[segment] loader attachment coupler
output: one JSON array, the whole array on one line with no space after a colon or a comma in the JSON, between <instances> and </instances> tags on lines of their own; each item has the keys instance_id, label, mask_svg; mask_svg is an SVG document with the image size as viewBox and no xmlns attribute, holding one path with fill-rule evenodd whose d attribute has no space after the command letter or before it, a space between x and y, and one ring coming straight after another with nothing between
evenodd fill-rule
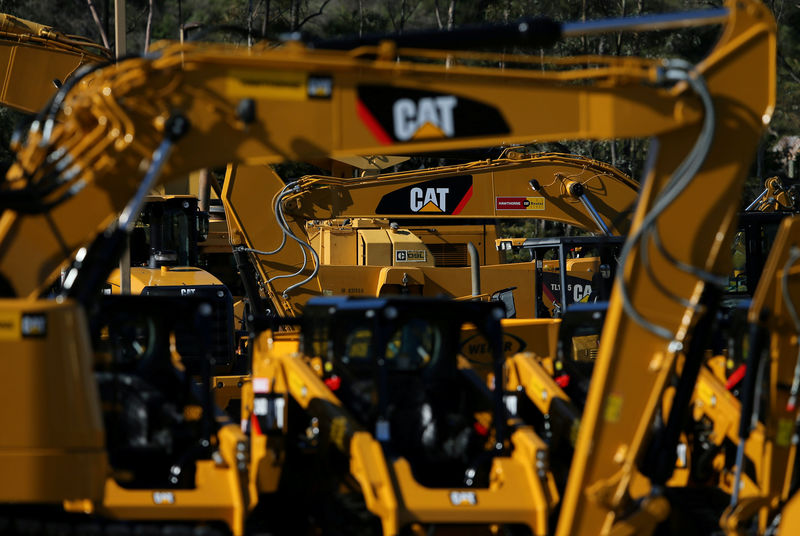
<instances>
[{"instance_id":1,"label":"loader attachment coupler","mask_svg":"<svg viewBox=\"0 0 800 536\"><path fill-rule=\"evenodd\" d=\"M482 389L470 376L471 369L459 365L460 331L465 322L476 325L494 348L501 349L499 320L504 314L500 305L484 302L452 302L448 300L395 298L358 300L349 297L311 300L305 310L302 331L304 353L323 358L324 380L363 427L373 431L389 459L402 457L409 461L415 480L427 487L464 487L488 485L488 469L494 456L504 452L506 412L501 393ZM498 351L496 359L501 372L504 357Z\"/></svg>"}]
</instances>

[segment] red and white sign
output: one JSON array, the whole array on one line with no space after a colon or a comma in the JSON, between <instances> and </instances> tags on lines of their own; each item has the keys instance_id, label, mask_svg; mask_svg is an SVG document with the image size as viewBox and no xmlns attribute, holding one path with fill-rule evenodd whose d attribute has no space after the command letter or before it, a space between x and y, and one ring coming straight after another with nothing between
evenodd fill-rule
<instances>
[{"instance_id":1,"label":"red and white sign","mask_svg":"<svg viewBox=\"0 0 800 536\"><path fill-rule=\"evenodd\" d=\"M496 197L496 210L545 210L545 199L542 197Z\"/></svg>"}]
</instances>

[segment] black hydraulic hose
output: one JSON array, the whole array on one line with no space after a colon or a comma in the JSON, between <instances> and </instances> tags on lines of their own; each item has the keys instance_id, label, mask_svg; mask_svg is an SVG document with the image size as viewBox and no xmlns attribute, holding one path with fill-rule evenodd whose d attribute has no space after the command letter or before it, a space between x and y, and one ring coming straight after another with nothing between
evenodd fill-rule
<instances>
[{"instance_id":1,"label":"black hydraulic hose","mask_svg":"<svg viewBox=\"0 0 800 536\"><path fill-rule=\"evenodd\" d=\"M212 363L214 359L211 351L212 343L210 334L213 330L211 319L213 308L209 303L203 302L194 313L194 323L195 335L200 343L200 369L201 389L196 389L197 386L193 380L189 382L196 390L203 411L201 425L201 445L206 448L210 445L210 440L213 433L212 426L214 422L214 402L212 396Z\"/></svg>"},{"instance_id":2,"label":"black hydraulic hose","mask_svg":"<svg viewBox=\"0 0 800 536\"><path fill-rule=\"evenodd\" d=\"M113 226L97 237L93 243L83 252L78 254L72 266L67 273L61 294L86 306L95 299L106 281L107 277L114 265L118 262L127 242L128 233L123 229Z\"/></svg>"},{"instance_id":3,"label":"black hydraulic hose","mask_svg":"<svg viewBox=\"0 0 800 536\"><path fill-rule=\"evenodd\" d=\"M678 443L688 415L690 403L711 335L714 331L713 325L721 290L710 285L705 287L700 303L706 309L693 329L691 339L685 355L685 360L665 426L652 442L641 468L643 472L656 485L664 485L671 476L675 467Z\"/></svg>"},{"instance_id":4,"label":"black hydraulic hose","mask_svg":"<svg viewBox=\"0 0 800 536\"><path fill-rule=\"evenodd\" d=\"M727 7L694 11L597 20L560 23L544 17L526 17L511 23L465 25L449 31L427 30L390 34L374 34L336 39L324 39L310 42L310 46L322 49L350 50L364 45L376 45L383 40L393 40L398 47L444 49L463 49L496 46L518 46L538 48L549 48L563 37L569 37L617 32L632 32L649 31L724 23L731 16Z\"/></svg>"},{"instance_id":5,"label":"black hydraulic hose","mask_svg":"<svg viewBox=\"0 0 800 536\"><path fill-rule=\"evenodd\" d=\"M377 389L377 415L374 433L376 438L384 447L391 446L391 431L389 418L389 380L386 359L386 348L391 336L397 329L397 323L390 320L383 326L376 315L372 321L372 330L374 338L373 347L378 349L374 370ZM385 316L387 311L382 312Z\"/></svg>"},{"instance_id":6,"label":"black hydraulic hose","mask_svg":"<svg viewBox=\"0 0 800 536\"><path fill-rule=\"evenodd\" d=\"M235 261L245 291L245 295L250 305L250 309L249 313L245 318L245 322L248 332L254 334L265 329L269 324L268 320L270 312L259 293L255 272L247 252L234 247L233 252Z\"/></svg>"},{"instance_id":7,"label":"black hydraulic hose","mask_svg":"<svg viewBox=\"0 0 800 536\"><path fill-rule=\"evenodd\" d=\"M751 324L749 330L750 350L746 364L746 372L741 395L741 408L739 428L738 432L740 439L745 440L749 437L752 427L752 417L755 400L756 383L758 366L763 353L763 331L758 324Z\"/></svg>"},{"instance_id":8,"label":"black hydraulic hose","mask_svg":"<svg viewBox=\"0 0 800 536\"><path fill-rule=\"evenodd\" d=\"M421 30L387 34L371 34L332 39L323 39L310 42L309 46L319 49L350 50L362 46L376 45L385 40L393 41L398 47L438 49L464 49L497 46L519 46L539 48L550 48L561 38L561 24L548 18L540 17L525 17L514 22L502 24L479 24L465 25L449 31L435 30Z\"/></svg>"},{"instance_id":9,"label":"black hydraulic hose","mask_svg":"<svg viewBox=\"0 0 800 536\"><path fill-rule=\"evenodd\" d=\"M34 124L41 128L40 122L45 121L43 132L43 142L48 142L53 126L55 116L65 100L68 93L85 77L94 72L110 65L110 61L91 65L86 65L82 67L60 87L56 94L51 99L45 107L40 111Z\"/></svg>"},{"instance_id":10,"label":"black hydraulic hose","mask_svg":"<svg viewBox=\"0 0 800 536\"><path fill-rule=\"evenodd\" d=\"M738 502L740 484L744 461L744 445L750 434L753 422L757 417L754 413L759 376L760 362L762 358L764 342L764 332L759 323L751 323L749 329L749 338L750 344L749 353L746 363L746 371L741 394L741 406L739 428L738 432L739 438L736 457L736 467L733 490L731 498L731 506L735 507Z\"/></svg>"},{"instance_id":11,"label":"black hydraulic hose","mask_svg":"<svg viewBox=\"0 0 800 536\"><path fill-rule=\"evenodd\" d=\"M131 53L111 61L83 65L71 76L66 80L44 108L40 112L37 116L36 122L41 120L54 118L60 108L65 100L68 93L84 78L90 74L98 70L123 61L129 59L141 57L138 53ZM144 57L158 57L160 53L150 54Z\"/></svg>"},{"instance_id":12,"label":"black hydraulic hose","mask_svg":"<svg viewBox=\"0 0 800 536\"><path fill-rule=\"evenodd\" d=\"M497 316L493 319L487 319L486 335L491 343L491 348L493 361L494 383L494 416L495 440L495 454L503 453L507 433L507 410L504 399L505 390L504 373L506 359L503 350L503 335L499 320L505 315L499 306L493 310Z\"/></svg>"}]
</instances>

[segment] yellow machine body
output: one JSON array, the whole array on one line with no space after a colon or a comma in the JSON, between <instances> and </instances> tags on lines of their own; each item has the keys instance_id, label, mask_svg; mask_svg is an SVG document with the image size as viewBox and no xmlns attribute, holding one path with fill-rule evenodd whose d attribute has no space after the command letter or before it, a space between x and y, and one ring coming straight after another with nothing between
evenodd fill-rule
<instances>
[{"instance_id":1,"label":"yellow machine body","mask_svg":"<svg viewBox=\"0 0 800 536\"><path fill-rule=\"evenodd\" d=\"M309 175L300 179L280 204L288 225L298 238L312 245L321 258L317 276L286 294L285 289L310 274L313 263L303 262L302 250L291 243L268 256L255 253L251 257L263 284L261 290L279 313L290 317L300 313L307 298L319 294L382 295L397 293L461 297L472 293L468 242L474 244L480 267L481 293L490 294L513 286L518 318L535 318L533 264L499 265L494 226L460 225L462 219L535 218L566 223L597 233L603 229L587 209L581 197L597 208L598 217L610 232L627 233L639 185L615 167L581 156L550 153L527 155L510 152L503 158L412 172L391 173L350 179ZM233 246L272 251L281 241L281 229L264 217L264 211L286 185L269 166L229 166L222 194ZM576 275L591 278L586 269L575 267ZM272 277L298 272L297 278ZM403 219L404 225L390 225L395 219ZM381 266L380 270L359 268L363 266Z\"/></svg>"},{"instance_id":2,"label":"yellow machine body","mask_svg":"<svg viewBox=\"0 0 800 536\"><path fill-rule=\"evenodd\" d=\"M83 37L62 34L51 27L18 18L8 14L0 14L0 71L2 78L0 85L0 104L22 111L32 113L41 109L60 86L82 65L109 62L112 54L107 49Z\"/></svg>"},{"instance_id":3,"label":"yellow machine body","mask_svg":"<svg viewBox=\"0 0 800 536\"><path fill-rule=\"evenodd\" d=\"M140 294L144 288L158 286L174 286L192 288L200 286L221 286L222 282L214 276L202 269L189 266L174 267L164 266L157 269L138 267L131 267L131 293ZM111 293L120 294L120 277L119 270L115 269L108 278L111 288Z\"/></svg>"},{"instance_id":4,"label":"yellow machine body","mask_svg":"<svg viewBox=\"0 0 800 536\"><path fill-rule=\"evenodd\" d=\"M284 400L286 404L274 407L286 408L290 399L318 419L318 426L330 435L330 446L342 451L348 457L350 475L358 484L369 512L378 517L384 534L399 534L403 528L436 524L487 527L499 524L525 525L538 535L548 534L548 513L558 500L558 494L551 476L530 460L543 460L546 456L546 444L527 426L516 426L509 439L513 449L511 456L494 458L490 471L488 486L484 488L430 487L421 484L412 472L409 461L403 457L390 458L379 441L356 421L342 402L322 380L323 370L329 370L319 358L311 355L298 356L298 340L266 331L255 340L255 352L261 357L254 365L251 382L245 386L245 400L267 397L271 400ZM274 462L282 453L281 440L263 428L253 434L253 460L259 488L263 491L275 491L280 474L279 465ZM256 406L248 405L242 419L251 423L264 414L250 409ZM464 362L458 368L471 368L471 364ZM284 427L287 421L279 419Z\"/></svg>"},{"instance_id":5,"label":"yellow machine body","mask_svg":"<svg viewBox=\"0 0 800 536\"><path fill-rule=\"evenodd\" d=\"M93 360L84 311L74 302L57 303L52 300L0 300L1 315L0 334L3 349L0 358L12 373L3 374L0 415L4 430L0 442L0 472L3 484L0 488L0 502L57 503L78 499L101 500L108 466L98 390L93 379Z\"/></svg>"}]
</instances>

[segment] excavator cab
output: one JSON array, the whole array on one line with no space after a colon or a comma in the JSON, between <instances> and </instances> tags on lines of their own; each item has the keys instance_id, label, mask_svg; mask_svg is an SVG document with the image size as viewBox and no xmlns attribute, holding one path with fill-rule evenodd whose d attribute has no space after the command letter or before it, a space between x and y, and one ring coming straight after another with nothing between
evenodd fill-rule
<instances>
[{"instance_id":1,"label":"excavator cab","mask_svg":"<svg viewBox=\"0 0 800 536\"><path fill-rule=\"evenodd\" d=\"M497 241L498 250L527 250L536 267L535 309L539 318L560 318L553 374L566 394L580 408L585 404L594 365L600 346L600 338L622 246L625 240L624 236L575 236L520 239L501 239Z\"/></svg>"},{"instance_id":2,"label":"excavator cab","mask_svg":"<svg viewBox=\"0 0 800 536\"><path fill-rule=\"evenodd\" d=\"M207 213L198 210L198 199L193 196L174 195L176 196L152 196L148 198L132 235L131 251L132 265L159 268L163 266L198 266L198 243L204 241L208 235L209 225L209 217Z\"/></svg>"},{"instance_id":3,"label":"excavator cab","mask_svg":"<svg viewBox=\"0 0 800 536\"><path fill-rule=\"evenodd\" d=\"M573 237L552 237L520 239L499 239L496 246L501 250L528 250L531 260L536 263L535 279L541 283L535 287L536 318L563 317L573 304L608 301L610 295L620 251L625 238L621 236L575 236Z\"/></svg>"},{"instance_id":4,"label":"excavator cab","mask_svg":"<svg viewBox=\"0 0 800 536\"><path fill-rule=\"evenodd\" d=\"M130 287L133 294L162 297L172 300L188 297L203 298L211 307L210 340L216 373L222 375L242 371L245 366L242 359L237 359L234 350L234 333L233 300L230 290L212 274L199 267L199 244L205 240L209 231L209 213L198 210L198 199L190 195L168 195L163 196L148 196L131 233L131 276ZM202 360L201 352L194 329L185 322L179 322L176 331L178 351L187 359ZM121 273L116 269L109 277L103 291L107 296L121 293Z\"/></svg>"},{"instance_id":5,"label":"excavator cab","mask_svg":"<svg viewBox=\"0 0 800 536\"><path fill-rule=\"evenodd\" d=\"M738 229L734 237L731 251L733 268L730 274L726 295L729 300L735 300L751 297L760 278L768 255L773 243L779 227L785 217L795 214L790 211L764 212L747 211L739 214L739 222Z\"/></svg>"},{"instance_id":6,"label":"excavator cab","mask_svg":"<svg viewBox=\"0 0 800 536\"><path fill-rule=\"evenodd\" d=\"M503 451L503 437L492 424L506 420L501 394L490 391L459 354L461 328L466 324L476 325L495 350L495 366L502 370L502 344L499 320L505 315L501 306L486 302L456 302L434 299L411 299L398 297L381 299L328 298L311 300L304 313L302 333L304 353L323 358L323 379L363 428L373 431L388 458L404 457L409 462L415 481L426 487L466 487L488 485L488 471L493 454Z\"/></svg>"}]
</instances>

